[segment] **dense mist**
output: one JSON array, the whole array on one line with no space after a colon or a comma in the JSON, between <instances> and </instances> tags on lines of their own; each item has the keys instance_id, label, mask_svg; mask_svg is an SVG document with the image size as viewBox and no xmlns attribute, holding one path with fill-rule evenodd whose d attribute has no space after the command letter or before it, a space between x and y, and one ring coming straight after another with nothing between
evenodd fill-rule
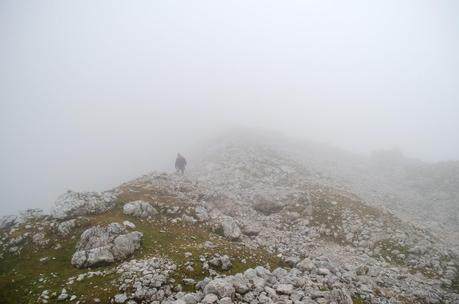
<instances>
[{"instance_id":1,"label":"dense mist","mask_svg":"<svg viewBox=\"0 0 459 304\"><path fill-rule=\"evenodd\" d=\"M361 154L383 149L398 149L405 155L427 162L459 160L459 4L455 1L256 1L1 1L0 6L0 137L0 213L5 214L28 208L49 208L59 194L67 190L104 190L153 170L172 172L176 152L191 156L199 148L205 149L206 139L232 128L255 129L323 143Z\"/></svg>"}]
</instances>

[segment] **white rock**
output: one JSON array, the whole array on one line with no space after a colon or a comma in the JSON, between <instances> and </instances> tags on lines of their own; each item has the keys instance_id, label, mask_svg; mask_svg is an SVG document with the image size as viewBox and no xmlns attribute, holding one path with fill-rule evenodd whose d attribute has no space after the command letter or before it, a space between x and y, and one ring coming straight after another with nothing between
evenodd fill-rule
<instances>
[{"instance_id":1,"label":"white rock","mask_svg":"<svg viewBox=\"0 0 459 304\"><path fill-rule=\"evenodd\" d=\"M115 303L122 304L120 303L124 303L126 302L128 298L126 294L119 294L115 295L114 299Z\"/></svg>"},{"instance_id":2,"label":"white rock","mask_svg":"<svg viewBox=\"0 0 459 304\"><path fill-rule=\"evenodd\" d=\"M209 304L216 303L218 301L218 297L214 294L205 294L207 295L203 298L202 303L205 304Z\"/></svg>"},{"instance_id":3,"label":"white rock","mask_svg":"<svg viewBox=\"0 0 459 304\"><path fill-rule=\"evenodd\" d=\"M293 285L289 284L279 284L276 289L277 292L281 294L283 294L290 295L293 291Z\"/></svg>"},{"instance_id":4,"label":"white rock","mask_svg":"<svg viewBox=\"0 0 459 304\"><path fill-rule=\"evenodd\" d=\"M209 215L207 211L204 207L200 206L197 206L195 209L196 217L197 217L199 221L205 221L209 220Z\"/></svg>"},{"instance_id":5,"label":"white rock","mask_svg":"<svg viewBox=\"0 0 459 304\"><path fill-rule=\"evenodd\" d=\"M48 244L49 240L45 238L45 234L43 232L39 232L39 233L34 234L32 238L33 243L39 246L46 246L44 245Z\"/></svg>"},{"instance_id":6,"label":"white rock","mask_svg":"<svg viewBox=\"0 0 459 304\"><path fill-rule=\"evenodd\" d=\"M221 264L221 269L225 271L230 269L232 265L230 258L226 255L224 255L220 258Z\"/></svg>"},{"instance_id":7,"label":"white rock","mask_svg":"<svg viewBox=\"0 0 459 304\"><path fill-rule=\"evenodd\" d=\"M156 215L158 212L150 203L139 200L127 203L123 206L123 213L127 215L130 215L138 217L146 217L154 215Z\"/></svg>"},{"instance_id":8,"label":"white rock","mask_svg":"<svg viewBox=\"0 0 459 304\"><path fill-rule=\"evenodd\" d=\"M125 220L124 222L123 220L123 225L132 229L136 228L135 224L129 221Z\"/></svg>"},{"instance_id":9,"label":"white rock","mask_svg":"<svg viewBox=\"0 0 459 304\"><path fill-rule=\"evenodd\" d=\"M62 289L62 291L61 292L57 298L58 301L63 301L69 298L69 294L68 296L66 289Z\"/></svg>"},{"instance_id":10,"label":"white rock","mask_svg":"<svg viewBox=\"0 0 459 304\"><path fill-rule=\"evenodd\" d=\"M199 302L199 297L194 293L188 293L182 297L182 300L187 304L195 304Z\"/></svg>"},{"instance_id":11,"label":"white rock","mask_svg":"<svg viewBox=\"0 0 459 304\"><path fill-rule=\"evenodd\" d=\"M63 237L69 235L72 230L76 225L76 221L75 219L71 219L60 223L57 228L59 235Z\"/></svg>"},{"instance_id":12,"label":"white rock","mask_svg":"<svg viewBox=\"0 0 459 304\"><path fill-rule=\"evenodd\" d=\"M231 240L238 240L241 236L241 231L235 220L229 217L228 217L223 220L221 224L223 229L223 233L225 237Z\"/></svg>"},{"instance_id":13,"label":"white rock","mask_svg":"<svg viewBox=\"0 0 459 304\"><path fill-rule=\"evenodd\" d=\"M114 207L116 197L113 193L107 192L93 192L79 193L70 190L60 196L59 196L54 206L51 211L51 215L55 218L62 219L70 218L82 215L99 214L107 211Z\"/></svg>"},{"instance_id":14,"label":"white rock","mask_svg":"<svg viewBox=\"0 0 459 304\"><path fill-rule=\"evenodd\" d=\"M332 302L342 304L353 304L353 301L351 297L347 291L343 290L333 289L329 294L329 300Z\"/></svg>"},{"instance_id":15,"label":"white rock","mask_svg":"<svg viewBox=\"0 0 459 304\"><path fill-rule=\"evenodd\" d=\"M326 268L318 268L317 272L320 276L321 275L325 276L330 274L330 270L329 270Z\"/></svg>"},{"instance_id":16,"label":"white rock","mask_svg":"<svg viewBox=\"0 0 459 304\"><path fill-rule=\"evenodd\" d=\"M307 271L309 272L313 270L315 266L314 267L314 263L308 258L306 258L304 259L295 266L302 271Z\"/></svg>"},{"instance_id":17,"label":"white rock","mask_svg":"<svg viewBox=\"0 0 459 304\"><path fill-rule=\"evenodd\" d=\"M112 223L106 226L96 226L88 229L83 232L77 245L77 250L73 255L71 264L79 268L106 265L114 262L123 260L133 254L133 252L139 248L143 235L141 232L134 232L126 233L126 229L121 225L117 223Z\"/></svg>"},{"instance_id":18,"label":"white rock","mask_svg":"<svg viewBox=\"0 0 459 304\"><path fill-rule=\"evenodd\" d=\"M14 215L7 215L9 216L4 216L0 218L0 228L2 229L9 228L13 226L17 223L18 219L18 217Z\"/></svg>"},{"instance_id":19,"label":"white rock","mask_svg":"<svg viewBox=\"0 0 459 304\"><path fill-rule=\"evenodd\" d=\"M233 303L232 299L228 297L225 297L221 299L217 302L220 304L231 304Z\"/></svg>"},{"instance_id":20,"label":"white rock","mask_svg":"<svg viewBox=\"0 0 459 304\"><path fill-rule=\"evenodd\" d=\"M226 280L219 278L217 278L208 283L204 289L204 293L207 295L210 294L214 294L221 298L226 297L230 297L234 296L235 290L231 283Z\"/></svg>"}]
</instances>

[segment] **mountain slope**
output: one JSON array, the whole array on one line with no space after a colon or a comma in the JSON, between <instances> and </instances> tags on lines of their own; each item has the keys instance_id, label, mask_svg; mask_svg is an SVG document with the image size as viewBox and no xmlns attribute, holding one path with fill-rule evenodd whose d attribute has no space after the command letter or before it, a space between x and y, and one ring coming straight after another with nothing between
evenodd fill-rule
<instances>
[{"instance_id":1,"label":"mountain slope","mask_svg":"<svg viewBox=\"0 0 459 304\"><path fill-rule=\"evenodd\" d=\"M215 139L211 144L207 143L205 150L195 154L193 158L203 158L205 164L220 147L223 151L232 145L241 146L251 149L258 146L264 148L257 152L259 156L263 157L263 150L269 150L273 153L277 153L281 159L287 159L295 163L302 168L302 177L307 179L312 183L321 184L348 191L358 195L364 199L366 203L379 208L383 207L389 209L404 219L416 222L440 232L446 237L450 236L449 240L458 244L459 236L459 163L454 161L435 163L428 163L407 158L397 151L378 151L368 156L364 156L348 152L329 145L305 141L260 131L243 130L238 132L231 132Z\"/></svg>"},{"instance_id":2,"label":"mountain slope","mask_svg":"<svg viewBox=\"0 0 459 304\"><path fill-rule=\"evenodd\" d=\"M321 174L269 143L232 137L209 146L185 176L151 173L103 193L83 193L67 192L58 199L50 215L30 212L18 218L10 217L1 220L0 303L54 303L58 302L101 303L398 303L455 303L459 301L458 254L441 236L421 226L404 221L388 210L374 207L343 187L334 187L329 183L320 183Z\"/></svg>"}]
</instances>

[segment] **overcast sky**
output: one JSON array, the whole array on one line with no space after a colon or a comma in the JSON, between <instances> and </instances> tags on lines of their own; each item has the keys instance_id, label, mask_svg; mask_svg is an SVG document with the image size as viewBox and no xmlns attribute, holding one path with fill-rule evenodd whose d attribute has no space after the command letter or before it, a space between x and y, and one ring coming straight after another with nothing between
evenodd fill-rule
<instances>
[{"instance_id":1,"label":"overcast sky","mask_svg":"<svg viewBox=\"0 0 459 304\"><path fill-rule=\"evenodd\" d=\"M430 161L459 159L459 1L323 1L169 1L13 1L1 0L0 5L0 203L2 214L29 207L50 206L58 194L68 189L83 190L102 190L154 169L170 171L177 151L185 153L191 143L209 132L228 125L269 128L289 134L326 142L354 151L365 153L375 149L398 147L407 155Z\"/></svg>"}]
</instances>

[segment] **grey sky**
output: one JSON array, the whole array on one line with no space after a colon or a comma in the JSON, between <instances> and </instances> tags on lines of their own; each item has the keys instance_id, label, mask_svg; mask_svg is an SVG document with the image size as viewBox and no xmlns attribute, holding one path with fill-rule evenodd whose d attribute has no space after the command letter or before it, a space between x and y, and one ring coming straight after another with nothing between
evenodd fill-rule
<instances>
[{"instance_id":1,"label":"grey sky","mask_svg":"<svg viewBox=\"0 0 459 304\"><path fill-rule=\"evenodd\" d=\"M69 188L80 190L101 190L153 169L165 170L177 151L184 151L196 139L227 124L269 128L293 135L331 143L353 151L366 152L376 149L398 147L406 154L426 160L459 159L459 6L457 1L140 1L4 1L0 1L0 133L2 145L0 152L0 205L3 213L25 208L50 205L58 194Z\"/></svg>"}]
</instances>

